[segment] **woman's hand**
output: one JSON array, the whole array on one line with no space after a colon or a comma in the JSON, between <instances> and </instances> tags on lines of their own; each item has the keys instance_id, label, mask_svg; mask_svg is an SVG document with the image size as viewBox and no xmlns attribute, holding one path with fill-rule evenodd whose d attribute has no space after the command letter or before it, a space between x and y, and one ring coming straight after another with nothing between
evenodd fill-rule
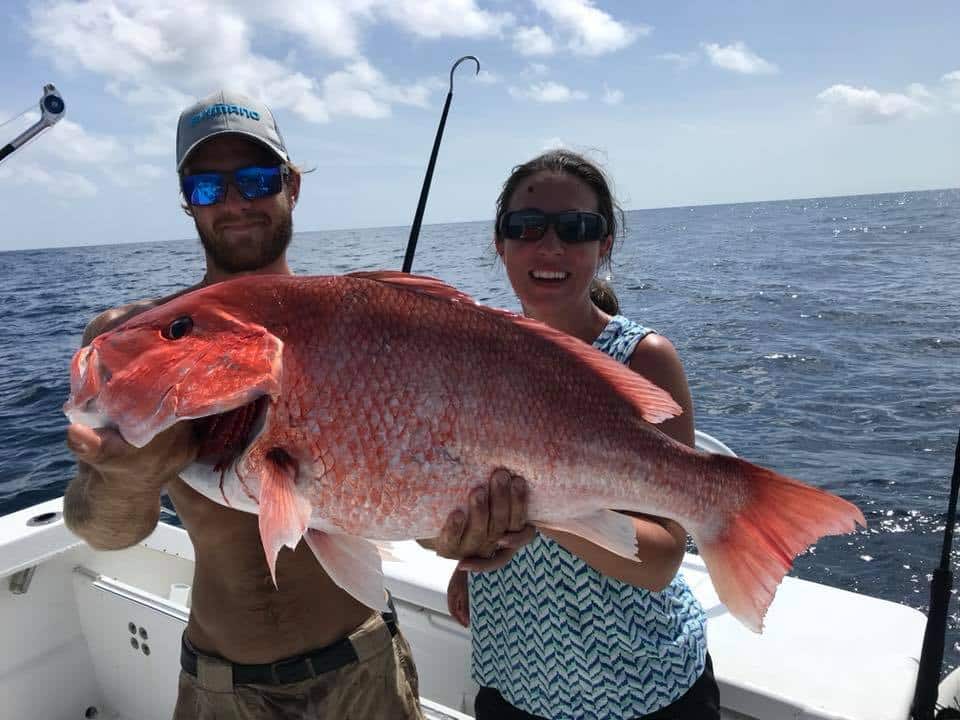
<instances>
[{"instance_id":1,"label":"woman's hand","mask_svg":"<svg viewBox=\"0 0 960 720\"><path fill-rule=\"evenodd\" d=\"M456 569L452 575L449 582L447 592L447 602L450 615L465 627L469 628L469 604L468 573L464 570Z\"/></svg>"},{"instance_id":2,"label":"woman's hand","mask_svg":"<svg viewBox=\"0 0 960 720\"><path fill-rule=\"evenodd\" d=\"M434 548L440 556L461 560L457 570L485 571L500 568L509 562L516 550L532 540L535 535L535 528L527 523L527 489L525 480L502 469L493 473L487 486L474 489L470 496L467 515L458 509L451 513L435 542Z\"/></svg>"}]
</instances>

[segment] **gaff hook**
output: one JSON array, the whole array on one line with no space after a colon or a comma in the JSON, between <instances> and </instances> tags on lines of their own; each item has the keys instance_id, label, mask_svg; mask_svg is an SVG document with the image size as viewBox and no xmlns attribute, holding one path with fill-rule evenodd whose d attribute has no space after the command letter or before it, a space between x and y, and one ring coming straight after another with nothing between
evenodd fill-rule
<instances>
[{"instance_id":1,"label":"gaff hook","mask_svg":"<svg viewBox=\"0 0 960 720\"><path fill-rule=\"evenodd\" d=\"M449 94L452 94L453 90L453 78L457 67L466 60L473 60L476 64L476 69L475 76L479 74L480 68L479 60L474 56L468 55L462 57L455 62L451 68L449 79Z\"/></svg>"},{"instance_id":2,"label":"gaff hook","mask_svg":"<svg viewBox=\"0 0 960 720\"><path fill-rule=\"evenodd\" d=\"M425 208L427 198L432 180L433 173L453 93L453 78L456 68L466 60L473 60L476 64L476 73L478 76L480 69L479 60L474 56L468 55L462 57L455 62L450 70L449 88L434 143L420 195L418 205L413 222L402 268L403 272L410 272Z\"/></svg>"}]
</instances>

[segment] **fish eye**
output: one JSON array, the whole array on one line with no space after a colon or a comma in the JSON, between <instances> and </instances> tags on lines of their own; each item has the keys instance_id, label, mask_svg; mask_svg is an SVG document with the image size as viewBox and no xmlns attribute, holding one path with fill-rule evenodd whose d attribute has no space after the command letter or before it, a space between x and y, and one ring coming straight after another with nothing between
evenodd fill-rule
<instances>
[{"instance_id":1,"label":"fish eye","mask_svg":"<svg viewBox=\"0 0 960 720\"><path fill-rule=\"evenodd\" d=\"M188 316L183 316L171 322L162 334L164 338L171 340L177 340L182 338L189 334L192 330L194 325L192 318Z\"/></svg>"}]
</instances>

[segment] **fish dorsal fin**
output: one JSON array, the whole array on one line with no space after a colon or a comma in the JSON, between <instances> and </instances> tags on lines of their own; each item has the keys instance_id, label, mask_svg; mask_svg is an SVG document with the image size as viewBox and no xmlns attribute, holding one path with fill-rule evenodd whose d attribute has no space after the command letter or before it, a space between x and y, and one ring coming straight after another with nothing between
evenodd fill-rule
<instances>
[{"instance_id":1,"label":"fish dorsal fin","mask_svg":"<svg viewBox=\"0 0 960 720\"><path fill-rule=\"evenodd\" d=\"M408 290L418 292L443 299L469 303L473 305L478 304L472 297L434 277L410 274L399 271L381 270L383 271L360 271L347 274L346 277L372 280Z\"/></svg>"},{"instance_id":2,"label":"fish dorsal fin","mask_svg":"<svg viewBox=\"0 0 960 720\"><path fill-rule=\"evenodd\" d=\"M512 316L516 324L526 328L560 346L587 366L611 385L624 394L646 422L656 424L680 415L683 410L667 392L624 364L617 361L606 353L571 335L553 328L539 321L500 310L492 311ZM479 306L485 310L491 309Z\"/></svg>"},{"instance_id":3,"label":"fish dorsal fin","mask_svg":"<svg viewBox=\"0 0 960 720\"><path fill-rule=\"evenodd\" d=\"M442 299L468 303L478 312L503 318L559 346L582 362L625 395L645 421L655 424L682 414L682 409L667 392L607 354L576 338L536 320L515 313L478 304L472 297L434 277L413 275L397 271L352 272L348 277L378 281L413 292L418 292Z\"/></svg>"}]
</instances>

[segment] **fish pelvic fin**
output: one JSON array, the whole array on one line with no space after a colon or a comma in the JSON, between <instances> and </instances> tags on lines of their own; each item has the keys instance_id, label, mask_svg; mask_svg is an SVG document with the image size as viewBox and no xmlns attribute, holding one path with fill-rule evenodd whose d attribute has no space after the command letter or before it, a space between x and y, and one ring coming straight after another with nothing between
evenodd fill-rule
<instances>
[{"instance_id":1,"label":"fish pelvic fin","mask_svg":"<svg viewBox=\"0 0 960 720\"><path fill-rule=\"evenodd\" d=\"M283 545L294 550L306 531L312 510L311 503L299 491L296 485L297 463L284 450L274 449L267 452L262 463L259 503L259 525L261 540L272 579L276 587L276 559Z\"/></svg>"},{"instance_id":2,"label":"fish pelvic fin","mask_svg":"<svg viewBox=\"0 0 960 720\"><path fill-rule=\"evenodd\" d=\"M340 587L367 607L383 612L388 610L384 585L380 551L375 544L363 538L351 535L326 533L315 529L309 529L304 537L307 543L330 578Z\"/></svg>"},{"instance_id":3,"label":"fish pelvic fin","mask_svg":"<svg viewBox=\"0 0 960 720\"><path fill-rule=\"evenodd\" d=\"M828 492L799 482L737 458L712 454L709 459L711 470L737 484L746 481L748 501L723 522L707 530L692 525L687 527L704 561L719 598L734 617L755 632L761 633L766 612L783 577L791 569L794 557L824 536L853 532L858 524L866 528L866 521L861 511L852 503Z\"/></svg>"},{"instance_id":4,"label":"fish pelvic fin","mask_svg":"<svg viewBox=\"0 0 960 720\"><path fill-rule=\"evenodd\" d=\"M632 518L612 510L601 510L584 515L557 521L546 522L538 521L532 524L539 528L564 532L578 536L613 553L629 559L638 563L636 535L636 528Z\"/></svg>"}]
</instances>

